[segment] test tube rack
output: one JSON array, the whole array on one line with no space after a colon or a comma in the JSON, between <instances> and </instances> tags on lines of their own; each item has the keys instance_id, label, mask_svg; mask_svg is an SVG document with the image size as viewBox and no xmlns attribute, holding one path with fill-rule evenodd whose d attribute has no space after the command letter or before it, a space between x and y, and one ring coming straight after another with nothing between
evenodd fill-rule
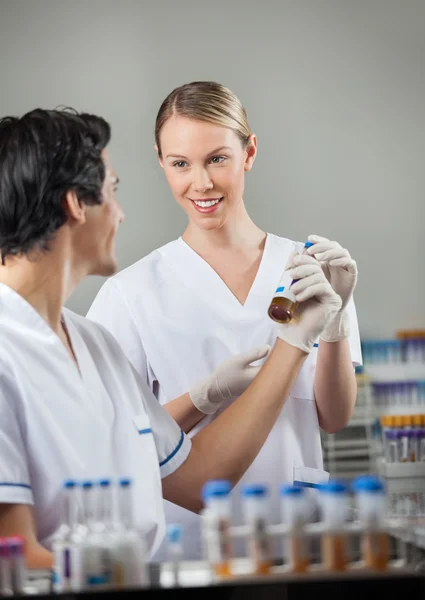
<instances>
[{"instance_id":1,"label":"test tube rack","mask_svg":"<svg viewBox=\"0 0 425 600\"><path fill-rule=\"evenodd\" d=\"M353 557L353 547L355 541L359 542L363 534L372 532L376 534L386 533L390 539L398 540L396 557L389 560L386 570L405 570L409 568L408 554L405 543L410 542L408 520L401 518L387 518L381 526L373 529L367 529L357 522L347 522L336 531L330 531L321 523L308 523L303 526L302 533L297 532L308 544L315 540L320 541L323 535L333 534L344 538L347 557L346 567L343 572L352 572L371 573L377 571L366 567L363 561ZM249 558L232 558L231 563L231 578L252 578L254 574L253 564ZM266 526L265 532L271 541L280 542L284 549L286 540L290 539L293 534L293 530L284 523ZM232 526L228 529L231 540L242 539L248 540L252 531L248 525ZM286 561L282 561L283 564L277 564L271 567L270 576L286 576L292 572ZM329 573L321 562L311 562L303 576L316 575L320 573L324 574ZM226 577L219 577L211 570L210 574L213 581L226 579ZM425 545L425 521L424 519L423 531L424 547ZM285 550L281 554L285 559Z\"/></svg>"}]
</instances>

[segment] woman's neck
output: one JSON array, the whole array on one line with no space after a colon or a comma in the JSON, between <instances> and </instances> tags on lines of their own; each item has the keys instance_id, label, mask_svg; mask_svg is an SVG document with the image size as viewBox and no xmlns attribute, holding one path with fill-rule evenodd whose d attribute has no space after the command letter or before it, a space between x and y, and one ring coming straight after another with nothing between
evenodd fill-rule
<instances>
[{"instance_id":1,"label":"woman's neck","mask_svg":"<svg viewBox=\"0 0 425 600\"><path fill-rule=\"evenodd\" d=\"M182 238L192 249L201 254L210 251L225 250L240 250L258 248L263 246L266 235L258 226L256 226L248 214L244 205L242 205L241 209L224 223L221 227L209 230L200 228L190 222L183 235Z\"/></svg>"}]
</instances>

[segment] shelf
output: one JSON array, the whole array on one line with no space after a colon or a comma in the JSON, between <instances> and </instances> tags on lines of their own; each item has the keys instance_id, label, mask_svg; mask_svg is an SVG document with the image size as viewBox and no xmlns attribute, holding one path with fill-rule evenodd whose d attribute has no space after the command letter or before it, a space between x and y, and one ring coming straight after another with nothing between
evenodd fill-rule
<instances>
[{"instance_id":1,"label":"shelf","mask_svg":"<svg viewBox=\"0 0 425 600\"><path fill-rule=\"evenodd\" d=\"M323 447L327 449L328 448L333 448L337 449L350 448L369 449L370 451L372 445L370 441L366 438L360 440L356 439L350 440L323 440Z\"/></svg>"},{"instance_id":2,"label":"shelf","mask_svg":"<svg viewBox=\"0 0 425 600\"><path fill-rule=\"evenodd\" d=\"M400 479L401 478L423 478L425 482L425 462L409 463L389 463L381 462L379 465L379 471L382 476L389 479L394 478Z\"/></svg>"}]
</instances>

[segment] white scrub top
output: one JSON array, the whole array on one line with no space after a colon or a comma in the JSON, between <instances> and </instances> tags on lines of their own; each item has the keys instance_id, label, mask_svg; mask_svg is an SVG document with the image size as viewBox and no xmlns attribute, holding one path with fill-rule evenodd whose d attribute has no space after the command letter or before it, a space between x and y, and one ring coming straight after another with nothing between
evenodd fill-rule
<instances>
[{"instance_id":1,"label":"white scrub top","mask_svg":"<svg viewBox=\"0 0 425 600\"><path fill-rule=\"evenodd\" d=\"M62 482L67 478L88 479L128 476L134 480L133 501L136 526L145 532L152 552L156 550L164 533L164 516L160 478L169 475L183 463L190 451L191 443L167 412L162 408L128 361L115 339L104 328L65 309L63 317L79 366L73 362L59 338L29 303L5 284L0 284L0 503L34 504L38 540L50 550L52 538L58 528L63 510Z\"/></svg>"},{"instance_id":2,"label":"white scrub top","mask_svg":"<svg viewBox=\"0 0 425 600\"><path fill-rule=\"evenodd\" d=\"M117 339L135 368L149 385L161 403L165 403L186 392L197 379L207 376L222 362L231 356L266 343L273 345L276 339L276 325L266 314L289 255L295 249L302 251L303 245L268 233L261 263L257 275L244 305L239 302L215 271L188 245L180 238L156 250L146 257L109 279L100 290L87 316L103 324ZM319 427L313 387L317 354L315 347L302 367L280 416L258 456L233 492L234 522L241 523L238 487L249 482L268 483L272 489L270 517L273 522L279 522L279 483L298 481L313 485L327 480L328 474L324 471ZM200 555L199 517L166 501L165 511L167 521L182 522L185 528L185 556L191 559ZM350 345L353 365L361 364L360 340L354 302L348 305L351 323ZM191 436L215 418L217 414L203 419L192 431ZM161 551L154 558L163 559L165 554Z\"/></svg>"}]
</instances>

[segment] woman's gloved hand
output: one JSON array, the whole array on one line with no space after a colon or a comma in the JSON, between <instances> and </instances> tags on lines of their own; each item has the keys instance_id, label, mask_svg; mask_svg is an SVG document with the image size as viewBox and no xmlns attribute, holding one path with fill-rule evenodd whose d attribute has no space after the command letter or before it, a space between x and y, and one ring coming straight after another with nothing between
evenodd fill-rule
<instances>
[{"instance_id":1,"label":"woman's gloved hand","mask_svg":"<svg viewBox=\"0 0 425 600\"><path fill-rule=\"evenodd\" d=\"M353 294L357 281L358 272L356 263L351 257L348 251L338 243L316 235L309 235L308 240L314 244L304 252L309 255L313 256L319 261L327 279L335 292L341 297L342 303L341 309L332 322L326 327L321 336L324 341L333 342L339 341L349 336L349 316L345 309Z\"/></svg>"},{"instance_id":2,"label":"woman's gloved hand","mask_svg":"<svg viewBox=\"0 0 425 600\"><path fill-rule=\"evenodd\" d=\"M241 354L236 355L221 363L211 375L195 383L189 390L189 394L193 403L198 410L206 414L214 414L222 405L225 401L235 399L242 394L254 379L262 366L253 366L250 364L266 357L270 351L270 345L263 345Z\"/></svg>"},{"instance_id":3,"label":"woman's gloved hand","mask_svg":"<svg viewBox=\"0 0 425 600\"><path fill-rule=\"evenodd\" d=\"M306 352L310 352L318 339L340 311L342 304L341 297L334 291L325 274L319 262L314 258L306 254L300 254L293 252L289 258L286 269L290 278L297 281L290 287L298 304L295 315L288 324L279 324L277 328L277 336L289 344Z\"/></svg>"}]
</instances>

